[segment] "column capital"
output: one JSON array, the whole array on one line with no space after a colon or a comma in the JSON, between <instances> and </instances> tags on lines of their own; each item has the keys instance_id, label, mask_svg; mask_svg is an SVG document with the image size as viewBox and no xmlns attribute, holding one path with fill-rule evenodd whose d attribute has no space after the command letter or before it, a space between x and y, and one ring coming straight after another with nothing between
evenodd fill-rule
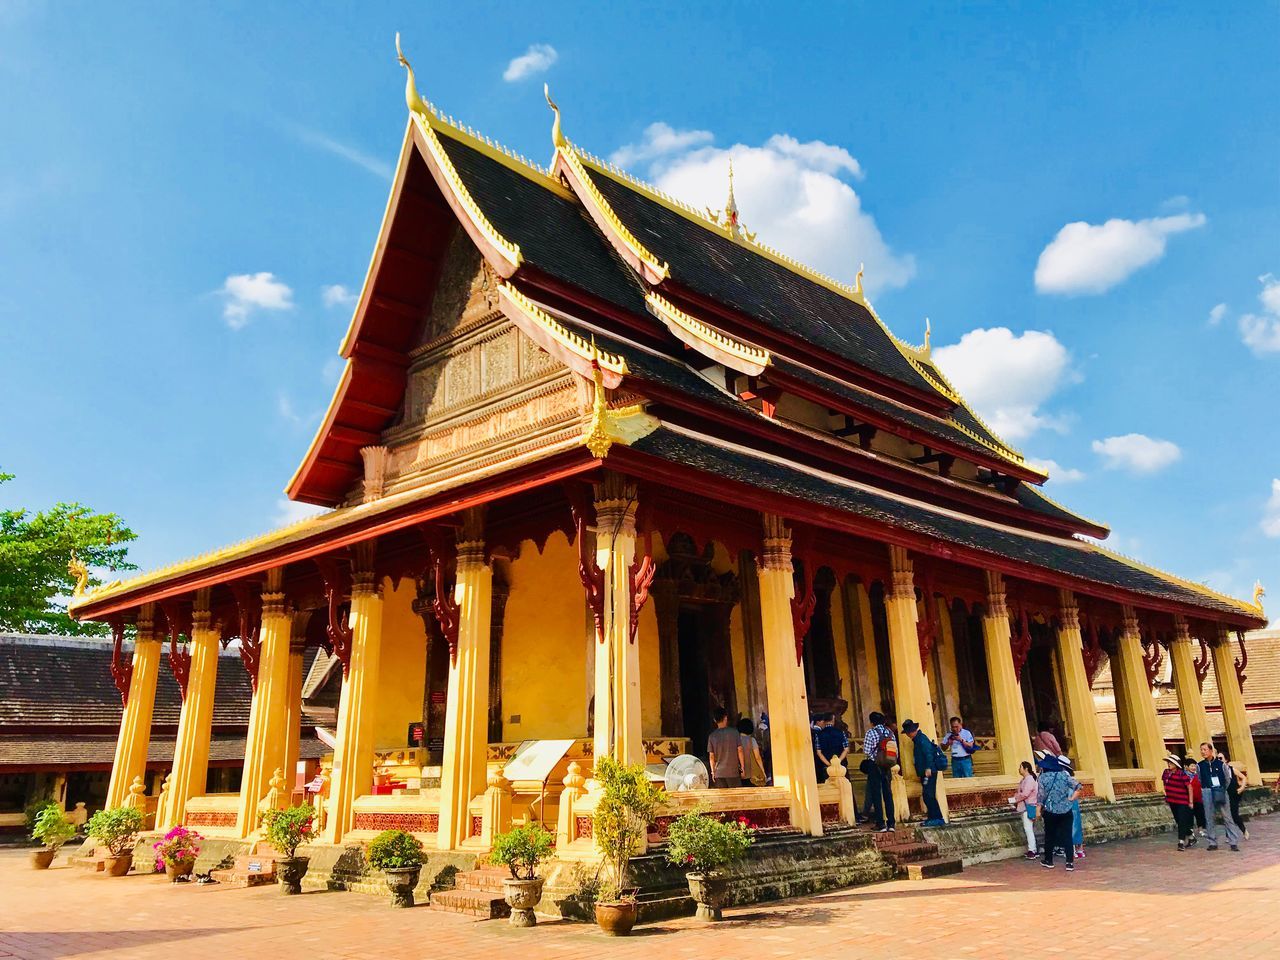
<instances>
[{"instance_id":1,"label":"column capital","mask_svg":"<svg viewBox=\"0 0 1280 960\"><path fill-rule=\"evenodd\" d=\"M759 563L760 568L764 570L784 570L790 572L792 568L792 558L791 549L792 543L791 532L781 517L773 514L762 514L764 538L763 547Z\"/></svg>"},{"instance_id":2,"label":"column capital","mask_svg":"<svg viewBox=\"0 0 1280 960\"><path fill-rule=\"evenodd\" d=\"M1063 630L1079 631L1081 627L1079 617L1079 607L1073 592L1064 588L1059 590L1059 614L1061 626Z\"/></svg>"},{"instance_id":3,"label":"column capital","mask_svg":"<svg viewBox=\"0 0 1280 960\"><path fill-rule=\"evenodd\" d=\"M1130 605L1124 605L1122 608L1122 635L1132 635L1140 638L1141 634L1141 629L1135 608Z\"/></svg>"},{"instance_id":4,"label":"column capital","mask_svg":"<svg viewBox=\"0 0 1280 960\"><path fill-rule=\"evenodd\" d=\"M151 603L145 603L140 606L137 614L136 623L135 645L154 642L162 642L163 636L155 630L155 606Z\"/></svg>"},{"instance_id":5,"label":"column capital","mask_svg":"<svg viewBox=\"0 0 1280 960\"><path fill-rule=\"evenodd\" d=\"M262 587L261 596L261 612L264 619L268 617L279 617L287 614L287 599L284 591L283 578L284 571L282 567L276 567L267 571L265 582Z\"/></svg>"},{"instance_id":6,"label":"column capital","mask_svg":"<svg viewBox=\"0 0 1280 960\"><path fill-rule=\"evenodd\" d=\"M987 616L994 618L1008 618L1006 585L1002 574L997 571L984 571L987 594Z\"/></svg>"},{"instance_id":7,"label":"column capital","mask_svg":"<svg viewBox=\"0 0 1280 960\"><path fill-rule=\"evenodd\" d=\"M1174 642L1185 642L1189 644L1192 640L1189 624L1185 616L1178 614L1174 616Z\"/></svg>"},{"instance_id":8,"label":"column capital","mask_svg":"<svg viewBox=\"0 0 1280 960\"><path fill-rule=\"evenodd\" d=\"M915 595L914 572L911 556L905 548L889 544L891 579L888 595L890 599L910 599L914 601Z\"/></svg>"},{"instance_id":9,"label":"column capital","mask_svg":"<svg viewBox=\"0 0 1280 960\"><path fill-rule=\"evenodd\" d=\"M635 517L637 505L637 489L635 484L620 475L611 471L606 473L602 481L593 485L593 495L596 520L595 528L598 535L604 533L611 538L615 535L635 536Z\"/></svg>"}]
</instances>

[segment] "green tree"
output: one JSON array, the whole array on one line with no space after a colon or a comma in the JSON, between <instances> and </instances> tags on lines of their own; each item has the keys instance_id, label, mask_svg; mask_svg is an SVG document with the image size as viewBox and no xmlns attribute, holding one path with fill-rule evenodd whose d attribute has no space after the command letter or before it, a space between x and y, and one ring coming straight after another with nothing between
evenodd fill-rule
<instances>
[{"instance_id":1,"label":"green tree","mask_svg":"<svg viewBox=\"0 0 1280 960\"><path fill-rule=\"evenodd\" d=\"M24 509L0 509L0 629L19 632L103 635L108 629L105 624L76 622L66 613L66 601L75 589L75 578L67 571L73 555L89 569L89 586L103 582L94 570L136 570L127 560L127 543L137 537L115 514L100 514L79 503L59 503L47 510L34 513ZM0 473L0 484L12 479L14 475Z\"/></svg>"}]
</instances>

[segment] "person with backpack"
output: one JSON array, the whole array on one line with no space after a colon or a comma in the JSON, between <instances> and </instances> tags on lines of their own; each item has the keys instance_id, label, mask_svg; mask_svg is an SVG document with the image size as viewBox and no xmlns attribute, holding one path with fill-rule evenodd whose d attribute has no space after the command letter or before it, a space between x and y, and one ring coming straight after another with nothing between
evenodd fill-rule
<instances>
[{"instance_id":1,"label":"person with backpack","mask_svg":"<svg viewBox=\"0 0 1280 960\"><path fill-rule=\"evenodd\" d=\"M873 818L878 832L892 832L895 828L895 813L891 787L892 768L898 764L898 745L894 733L887 725L885 716L877 710L869 715L870 726L863 740L863 752L871 762L867 767L868 786L869 818Z\"/></svg>"},{"instance_id":2,"label":"person with backpack","mask_svg":"<svg viewBox=\"0 0 1280 960\"><path fill-rule=\"evenodd\" d=\"M949 721L950 731L942 741L941 747L950 750L951 760L951 770L953 778L970 778L974 776L973 755L978 749L973 733L963 726L962 718L953 715Z\"/></svg>"},{"instance_id":3,"label":"person with backpack","mask_svg":"<svg viewBox=\"0 0 1280 960\"><path fill-rule=\"evenodd\" d=\"M946 769L946 755L920 729L919 724L909 719L903 722L901 731L911 739L915 769L921 781L922 789L922 799L926 814L923 826L930 827L944 826L946 822L942 815L940 806L937 799L938 780L942 771Z\"/></svg>"},{"instance_id":4,"label":"person with backpack","mask_svg":"<svg viewBox=\"0 0 1280 960\"><path fill-rule=\"evenodd\" d=\"M1058 757L1050 770L1049 765L1042 766L1037 786L1037 809L1045 824L1042 865L1046 868L1054 868L1055 850L1063 850L1067 871L1074 871L1075 847L1073 840L1073 803L1078 800L1083 788L1073 776L1069 764L1062 764L1063 758Z\"/></svg>"}]
</instances>

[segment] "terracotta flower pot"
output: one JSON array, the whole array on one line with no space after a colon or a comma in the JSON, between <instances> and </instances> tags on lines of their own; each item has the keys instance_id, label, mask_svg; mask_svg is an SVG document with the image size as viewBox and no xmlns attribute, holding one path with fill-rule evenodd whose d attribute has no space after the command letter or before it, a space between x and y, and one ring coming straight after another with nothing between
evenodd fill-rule
<instances>
[{"instance_id":1,"label":"terracotta flower pot","mask_svg":"<svg viewBox=\"0 0 1280 960\"><path fill-rule=\"evenodd\" d=\"M697 904L696 916L700 919L713 921L722 920L722 910L728 900L729 888L729 878L715 873L691 873L685 874L691 896Z\"/></svg>"},{"instance_id":2,"label":"terracotta flower pot","mask_svg":"<svg viewBox=\"0 0 1280 960\"><path fill-rule=\"evenodd\" d=\"M536 918L534 910L541 898L544 879L538 877L531 879L520 879L504 878L503 882L506 902L511 908L510 925L520 927L528 927L536 925Z\"/></svg>"},{"instance_id":3,"label":"terracotta flower pot","mask_svg":"<svg viewBox=\"0 0 1280 960\"><path fill-rule=\"evenodd\" d=\"M56 849L50 848L42 848L31 852L31 863L34 869L41 870L48 869L51 865L57 853Z\"/></svg>"},{"instance_id":4,"label":"terracotta flower pot","mask_svg":"<svg viewBox=\"0 0 1280 960\"><path fill-rule=\"evenodd\" d=\"M400 868L385 868L384 873L386 883L393 895L393 907L407 908L415 906L414 890L419 881L421 866Z\"/></svg>"},{"instance_id":5,"label":"terracotta flower pot","mask_svg":"<svg viewBox=\"0 0 1280 960\"><path fill-rule=\"evenodd\" d=\"M165 866L165 872L170 882L178 882L178 878L183 877L188 877L192 874L195 864L195 858L171 863L166 861Z\"/></svg>"},{"instance_id":6,"label":"terracotta flower pot","mask_svg":"<svg viewBox=\"0 0 1280 960\"><path fill-rule=\"evenodd\" d=\"M104 869L107 875L113 877L121 877L126 875L131 868L133 860L133 855L131 851L120 855L106 857L104 863Z\"/></svg>"},{"instance_id":7,"label":"terracotta flower pot","mask_svg":"<svg viewBox=\"0 0 1280 960\"><path fill-rule=\"evenodd\" d=\"M596 921L601 930L608 936L627 936L636 923L638 912L638 904L633 900L626 901L597 902L594 907Z\"/></svg>"},{"instance_id":8,"label":"terracotta flower pot","mask_svg":"<svg viewBox=\"0 0 1280 960\"><path fill-rule=\"evenodd\" d=\"M287 895L296 895L301 893L301 882L308 869L309 857L293 857L281 858L276 861L276 870L281 892Z\"/></svg>"}]
</instances>

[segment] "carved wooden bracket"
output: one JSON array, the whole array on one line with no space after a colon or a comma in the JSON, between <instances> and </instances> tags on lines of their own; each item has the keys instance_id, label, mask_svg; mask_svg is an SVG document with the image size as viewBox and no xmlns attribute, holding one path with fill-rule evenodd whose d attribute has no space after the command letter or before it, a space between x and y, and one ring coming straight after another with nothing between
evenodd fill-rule
<instances>
[{"instance_id":1,"label":"carved wooden bracket","mask_svg":"<svg viewBox=\"0 0 1280 960\"><path fill-rule=\"evenodd\" d=\"M1241 656L1234 658L1234 668L1238 683L1242 690L1247 677L1245 672L1248 662L1248 655L1243 632L1237 630L1237 637L1239 644Z\"/></svg>"},{"instance_id":2,"label":"carved wooden bracket","mask_svg":"<svg viewBox=\"0 0 1280 960\"><path fill-rule=\"evenodd\" d=\"M1029 619L1025 611L1019 608L1013 619L1017 629L1011 632L1010 644L1012 659L1015 670L1015 675L1020 675L1025 666L1031 647L1032 640L1029 628Z\"/></svg>"},{"instance_id":3,"label":"carved wooden bracket","mask_svg":"<svg viewBox=\"0 0 1280 960\"><path fill-rule=\"evenodd\" d=\"M326 632L329 653L341 662L344 680L348 675L350 667L352 632L349 621L350 607L351 576L349 569L334 556L315 557L315 562L321 574L328 617Z\"/></svg>"},{"instance_id":4,"label":"carved wooden bracket","mask_svg":"<svg viewBox=\"0 0 1280 960\"><path fill-rule=\"evenodd\" d=\"M448 536L442 535L436 538L431 549L431 564L435 590L431 602L432 612L448 645L451 665L456 664L459 628L459 610L452 587L446 583L446 570L451 561L456 561L456 547Z\"/></svg>"},{"instance_id":5,"label":"carved wooden bracket","mask_svg":"<svg viewBox=\"0 0 1280 960\"><path fill-rule=\"evenodd\" d=\"M934 594L930 580L926 578L922 589L924 616L917 620L917 627L918 641L922 670L927 673L929 658L937 641L937 630L934 622L935 606Z\"/></svg>"},{"instance_id":6,"label":"carved wooden bracket","mask_svg":"<svg viewBox=\"0 0 1280 960\"><path fill-rule=\"evenodd\" d=\"M181 699L185 702L190 671L191 653L188 644L179 645L179 637L184 635L189 639L191 635L192 619L190 609L180 602L175 600L161 601L160 605L165 615L170 643L168 658L171 671L179 687Z\"/></svg>"},{"instance_id":7,"label":"carved wooden bracket","mask_svg":"<svg viewBox=\"0 0 1280 960\"><path fill-rule=\"evenodd\" d=\"M640 613L648 599L650 590L656 571L656 567L652 555L652 533L645 533L645 550L643 555L637 554L629 570L629 592L631 600L629 627L629 642L634 643L637 636Z\"/></svg>"},{"instance_id":8,"label":"carved wooden bracket","mask_svg":"<svg viewBox=\"0 0 1280 960\"><path fill-rule=\"evenodd\" d=\"M1143 662L1149 689L1154 690L1156 680L1163 664L1164 655L1162 646L1154 640L1143 648Z\"/></svg>"},{"instance_id":9,"label":"carved wooden bracket","mask_svg":"<svg viewBox=\"0 0 1280 960\"><path fill-rule=\"evenodd\" d=\"M260 650L261 605L260 585L250 581L236 581L230 585L237 608L238 620L239 653L243 664L251 680L252 689L256 693Z\"/></svg>"},{"instance_id":10,"label":"carved wooden bracket","mask_svg":"<svg viewBox=\"0 0 1280 960\"><path fill-rule=\"evenodd\" d=\"M584 496L580 494L570 500L578 555L578 572L594 619L597 641L603 644L604 638L604 574L586 545L587 507Z\"/></svg>"},{"instance_id":11,"label":"carved wooden bracket","mask_svg":"<svg viewBox=\"0 0 1280 960\"><path fill-rule=\"evenodd\" d=\"M1211 655L1209 646L1203 638L1198 638L1200 654L1193 664L1196 680L1199 688L1203 693L1203 686L1209 670L1211 661Z\"/></svg>"},{"instance_id":12,"label":"carved wooden bracket","mask_svg":"<svg viewBox=\"0 0 1280 960\"><path fill-rule=\"evenodd\" d=\"M113 680L121 699L122 706L127 706L132 673L132 660L124 658L123 651L123 643L125 632L125 623L118 617L113 617L108 620L113 637L113 648L110 669Z\"/></svg>"},{"instance_id":13,"label":"carved wooden bracket","mask_svg":"<svg viewBox=\"0 0 1280 960\"><path fill-rule=\"evenodd\" d=\"M809 630L817 599L808 571L802 567L803 571L799 577L795 595L791 600L791 606L797 665L802 664L805 638Z\"/></svg>"}]
</instances>

